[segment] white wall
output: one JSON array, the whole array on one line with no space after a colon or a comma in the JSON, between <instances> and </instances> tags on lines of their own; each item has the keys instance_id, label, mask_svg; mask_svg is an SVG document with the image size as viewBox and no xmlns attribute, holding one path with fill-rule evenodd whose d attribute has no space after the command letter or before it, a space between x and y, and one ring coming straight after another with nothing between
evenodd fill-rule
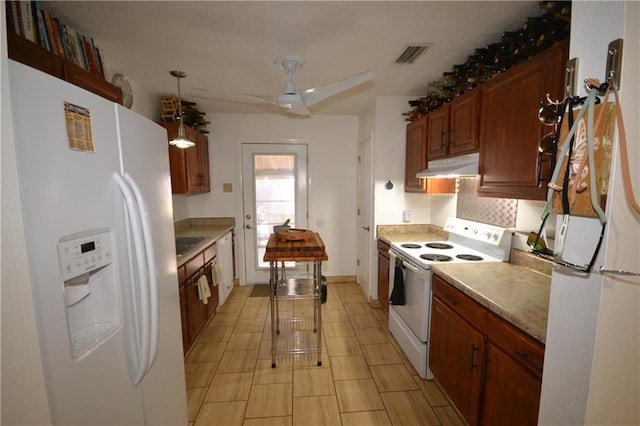
<instances>
[{"instance_id":1,"label":"white wall","mask_svg":"<svg viewBox=\"0 0 640 426\"><path fill-rule=\"evenodd\" d=\"M412 224L431 223L431 196L424 194L404 193L405 148L406 134L406 127L408 123L401 114L409 110L408 101L416 97L394 96L377 96L376 101L374 128L374 200L375 224L402 224L402 211L408 209L412 211ZM387 190L384 185L390 180L394 185L393 189Z\"/></svg>"},{"instance_id":2,"label":"white wall","mask_svg":"<svg viewBox=\"0 0 640 426\"><path fill-rule=\"evenodd\" d=\"M546 425L613 424L640 424L640 326L639 322L640 290L637 278L628 279L592 274L586 279L555 269L552 278L547 340L539 422ZM604 78L607 48L609 41L624 36L624 63L622 88L629 140L638 140L638 64L638 25L640 21L637 2L602 2L574 1L572 7L572 28L570 56L580 58L578 82L587 77ZM640 244L640 219L629 211L623 198L618 154L614 158L607 210L609 225L607 238L595 267L604 264L611 268L638 271ZM599 231L599 222L593 219L572 218L565 253L575 259L588 259L594 247L594 237ZM635 188L640 186L637 142L629 155Z\"/></svg>"},{"instance_id":3,"label":"white wall","mask_svg":"<svg viewBox=\"0 0 640 426\"><path fill-rule=\"evenodd\" d=\"M358 116L314 116L310 118L290 118L280 115L250 114L209 114L210 128L209 142L211 187L211 193L188 197L188 212L190 217L235 217L238 231L237 242L243 241L241 204L242 200L241 163L237 147L241 140L253 139L266 142L278 139L300 139L308 141L309 211L308 228L320 233L326 245L329 261L323 263L323 273L329 276L356 275L356 212ZM222 193L222 183L233 183L233 193ZM238 253L241 260L244 252L242 244L237 244ZM240 278L244 283L242 267Z\"/></svg>"}]
</instances>

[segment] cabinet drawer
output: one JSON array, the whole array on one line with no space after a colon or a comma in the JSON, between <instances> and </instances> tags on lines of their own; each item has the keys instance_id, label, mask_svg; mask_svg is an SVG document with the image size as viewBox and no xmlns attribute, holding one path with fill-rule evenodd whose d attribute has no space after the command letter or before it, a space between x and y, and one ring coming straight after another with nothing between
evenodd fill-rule
<instances>
[{"instance_id":1,"label":"cabinet drawer","mask_svg":"<svg viewBox=\"0 0 640 426\"><path fill-rule=\"evenodd\" d=\"M432 279L433 289L433 294L445 303L450 308L461 316L473 326L483 333L485 333L487 328L487 318L488 314L485 308L484 308L472 299L446 282L441 278L434 274Z\"/></svg>"},{"instance_id":2,"label":"cabinet drawer","mask_svg":"<svg viewBox=\"0 0 640 426\"><path fill-rule=\"evenodd\" d=\"M200 269L204 266L204 257L202 252L197 255L185 263L186 274L185 274L187 278L191 276Z\"/></svg>"},{"instance_id":3,"label":"cabinet drawer","mask_svg":"<svg viewBox=\"0 0 640 426\"><path fill-rule=\"evenodd\" d=\"M490 315L488 323L488 338L516 361L540 378L542 377L543 364L544 360L544 345L527 335L523 332L502 319L494 315Z\"/></svg>"},{"instance_id":4,"label":"cabinet drawer","mask_svg":"<svg viewBox=\"0 0 640 426\"><path fill-rule=\"evenodd\" d=\"M207 247L204 251L204 262L206 263L208 262L216 256L216 247L215 243Z\"/></svg>"},{"instance_id":5,"label":"cabinet drawer","mask_svg":"<svg viewBox=\"0 0 640 426\"><path fill-rule=\"evenodd\" d=\"M179 286L182 286L187 276L186 271L186 267L183 265L178 268L177 273L178 280Z\"/></svg>"}]
</instances>

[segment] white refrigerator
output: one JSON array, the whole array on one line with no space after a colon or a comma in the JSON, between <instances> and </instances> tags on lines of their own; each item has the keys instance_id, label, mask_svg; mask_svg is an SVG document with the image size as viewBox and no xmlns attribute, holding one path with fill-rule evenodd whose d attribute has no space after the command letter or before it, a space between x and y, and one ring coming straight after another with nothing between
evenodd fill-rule
<instances>
[{"instance_id":1,"label":"white refrigerator","mask_svg":"<svg viewBox=\"0 0 640 426\"><path fill-rule=\"evenodd\" d=\"M49 407L54 424L187 425L187 412L170 180L166 132L158 125L136 113L63 81L13 61L9 61L10 98L14 124L19 183L30 277Z\"/></svg>"}]
</instances>

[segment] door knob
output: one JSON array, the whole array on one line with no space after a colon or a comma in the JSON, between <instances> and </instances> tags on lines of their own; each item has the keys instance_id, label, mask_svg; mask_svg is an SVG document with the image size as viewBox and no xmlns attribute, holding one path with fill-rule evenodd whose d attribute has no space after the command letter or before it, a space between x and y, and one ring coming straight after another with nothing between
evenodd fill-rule
<instances>
[{"instance_id":1,"label":"door knob","mask_svg":"<svg viewBox=\"0 0 640 426\"><path fill-rule=\"evenodd\" d=\"M370 227L368 226L362 226L362 230L363 229L367 231L370 231Z\"/></svg>"},{"instance_id":2,"label":"door knob","mask_svg":"<svg viewBox=\"0 0 640 426\"><path fill-rule=\"evenodd\" d=\"M252 226L250 224L246 224L245 227L245 229L252 229Z\"/></svg>"}]
</instances>

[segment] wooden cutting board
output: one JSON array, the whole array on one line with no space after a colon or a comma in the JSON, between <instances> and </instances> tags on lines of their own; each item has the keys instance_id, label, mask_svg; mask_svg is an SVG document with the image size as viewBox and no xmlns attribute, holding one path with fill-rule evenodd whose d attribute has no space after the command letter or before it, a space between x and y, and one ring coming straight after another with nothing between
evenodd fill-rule
<instances>
[{"instance_id":1,"label":"wooden cutting board","mask_svg":"<svg viewBox=\"0 0 640 426\"><path fill-rule=\"evenodd\" d=\"M290 241L302 241L311 240L315 235L313 231L302 229L297 229L293 228L276 233L277 237L281 240Z\"/></svg>"},{"instance_id":2,"label":"wooden cutting board","mask_svg":"<svg viewBox=\"0 0 640 426\"><path fill-rule=\"evenodd\" d=\"M265 254L263 259L267 262L276 261L309 261L328 260L323 240L318 233L309 231L312 233L309 239L303 240L282 240L275 234L272 233L267 244Z\"/></svg>"}]
</instances>

